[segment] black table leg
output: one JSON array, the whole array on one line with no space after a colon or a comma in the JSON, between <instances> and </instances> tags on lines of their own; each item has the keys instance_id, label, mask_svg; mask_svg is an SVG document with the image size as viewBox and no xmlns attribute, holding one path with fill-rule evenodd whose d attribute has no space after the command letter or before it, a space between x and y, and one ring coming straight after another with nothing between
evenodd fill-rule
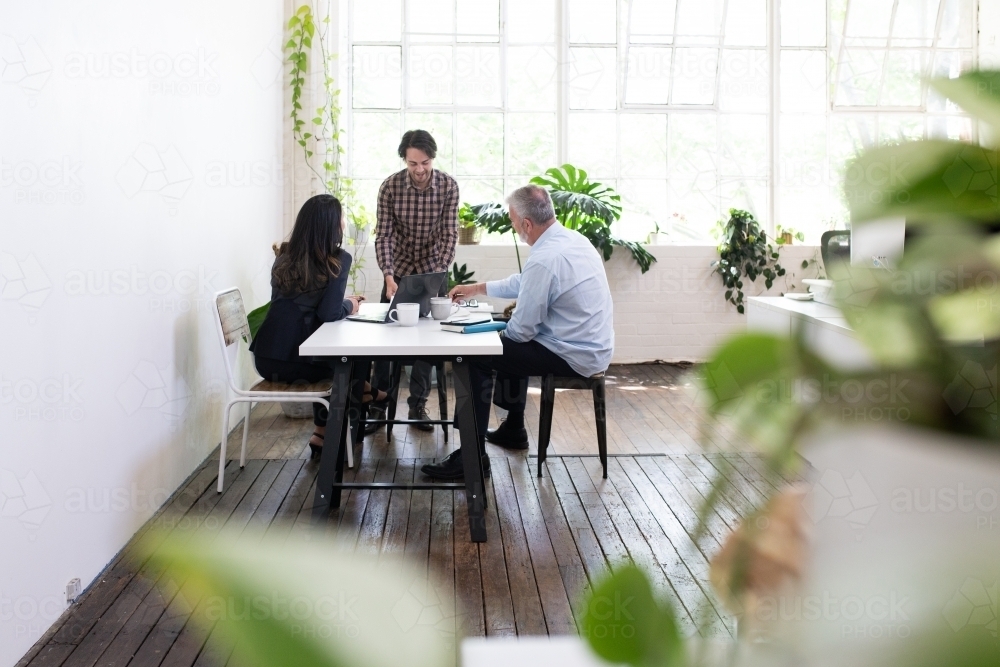
<instances>
[{"instance_id":1,"label":"black table leg","mask_svg":"<svg viewBox=\"0 0 1000 667\"><path fill-rule=\"evenodd\" d=\"M354 359L351 377L351 382L349 395L350 401L348 415L351 424L349 441L352 447L363 440L362 418L367 416L367 406L363 403L364 383L370 380L371 359ZM373 398L377 391L373 387Z\"/></svg>"},{"instance_id":2,"label":"black table leg","mask_svg":"<svg viewBox=\"0 0 1000 667\"><path fill-rule=\"evenodd\" d=\"M345 451L342 444L346 442L347 416L349 383L353 364L346 358L338 358L332 362L333 376L333 385L329 401L330 406L317 481L312 514L314 520L325 519L330 508L339 506L341 490L332 486L341 479Z\"/></svg>"},{"instance_id":3,"label":"black table leg","mask_svg":"<svg viewBox=\"0 0 1000 667\"><path fill-rule=\"evenodd\" d=\"M487 539L485 517L485 485L478 434L472 398L472 390L468 363L458 359L453 365L453 371L456 399L455 414L459 429L467 499L471 538L473 542L485 542Z\"/></svg>"}]
</instances>

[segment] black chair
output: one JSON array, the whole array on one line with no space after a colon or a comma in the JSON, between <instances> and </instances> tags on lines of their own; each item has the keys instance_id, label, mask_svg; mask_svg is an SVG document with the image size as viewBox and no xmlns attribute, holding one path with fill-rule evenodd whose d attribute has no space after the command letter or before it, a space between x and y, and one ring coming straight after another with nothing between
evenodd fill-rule
<instances>
[{"instance_id":1,"label":"black chair","mask_svg":"<svg viewBox=\"0 0 1000 667\"><path fill-rule=\"evenodd\" d=\"M388 392L387 421L395 420L398 396L402 374L404 364L392 360L390 364L390 372L391 384ZM440 420L447 420L448 407L447 402L447 385L444 362L440 361L433 364L436 372L440 415ZM448 424L442 424L444 442L448 443L449 435ZM388 422L386 436L388 441L392 436L393 424Z\"/></svg>"},{"instance_id":2,"label":"black chair","mask_svg":"<svg viewBox=\"0 0 1000 667\"><path fill-rule=\"evenodd\" d=\"M542 466L546 458L547 447L550 439L556 389L591 390L593 395L599 454L603 470L603 478L607 478L606 396L605 389L605 375L603 372L587 378L573 377L546 376L542 377L541 406L538 445L538 478L542 477Z\"/></svg>"}]
</instances>

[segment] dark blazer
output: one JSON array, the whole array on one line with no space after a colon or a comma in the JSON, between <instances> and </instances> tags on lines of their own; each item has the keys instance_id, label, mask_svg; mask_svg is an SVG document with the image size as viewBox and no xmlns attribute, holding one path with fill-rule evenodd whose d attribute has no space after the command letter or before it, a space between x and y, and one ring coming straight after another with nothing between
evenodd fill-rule
<instances>
[{"instance_id":1,"label":"dark blazer","mask_svg":"<svg viewBox=\"0 0 1000 667\"><path fill-rule=\"evenodd\" d=\"M276 286L272 271L272 294L270 308L250 348L256 356L283 361L311 361L309 357L300 357L298 351L299 345L318 329L322 323L341 320L351 313L352 303L344 298L352 259L349 253L341 249L339 258L341 270L338 276L328 282L326 286L308 292L281 294ZM279 256L275 261L275 266L284 259Z\"/></svg>"}]
</instances>

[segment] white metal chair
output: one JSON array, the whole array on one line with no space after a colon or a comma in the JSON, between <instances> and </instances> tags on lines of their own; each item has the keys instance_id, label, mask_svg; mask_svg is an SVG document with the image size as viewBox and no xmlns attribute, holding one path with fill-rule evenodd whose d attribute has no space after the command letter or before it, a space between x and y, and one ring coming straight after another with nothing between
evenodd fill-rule
<instances>
[{"instance_id":1,"label":"white metal chair","mask_svg":"<svg viewBox=\"0 0 1000 667\"><path fill-rule=\"evenodd\" d=\"M221 493L223 489L229 426L230 408L237 403L246 403L240 463L241 468L245 467L250 414L253 402L276 402L293 401L319 403L329 410L328 396L332 387L332 379L314 383L282 383L260 380L247 390L241 389L236 382L233 369L238 349L238 343L242 338L248 345L251 341L250 329L240 289L234 287L218 292L215 296L217 318L216 323L223 354L229 387L235 396L228 401L223 414L223 422L217 491ZM353 467L353 452L349 446L346 451L348 467Z\"/></svg>"}]
</instances>

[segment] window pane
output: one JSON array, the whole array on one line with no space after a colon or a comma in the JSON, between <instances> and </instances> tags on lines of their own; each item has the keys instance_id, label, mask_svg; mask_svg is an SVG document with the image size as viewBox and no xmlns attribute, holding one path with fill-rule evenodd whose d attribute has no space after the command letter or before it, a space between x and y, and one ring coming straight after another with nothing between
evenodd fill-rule
<instances>
[{"instance_id":1,"label":"window pane","mask_svg":"<svg viewBox=\"0 0 1000 667\"><path fill-rule=\"evenodd\" d=\"M457 0L457 33L459 42L499 42L499 0Z\"/></svg>"},{"instance_id":2,"label":"window pane","mask_svg":"<svg viewBox=\"0 0 1000 667\"><path fill-rule=\"evenodd\" d=\"M826 0L796 0L781 2L781 46L826 46Z\"/></svg>"},{"instance_id":3,"label":"window pane","mask_svg":"<svg viewBox=\"0 0 1000 667\"><path fill-rule=\"evenodd\" d=\"M943 0L945 4L937 47L968 48L972 46L972 19L973 15L972 6L972 0Z\"/></svg>"},{"instance_id":4,"label":"window pane","mask_svg":"<svg viewBox=\"0 0 1000 667\"><path fill-rule=\"evenodd\" d=\"M499 179L481 179L459 178L460 201L474 205L489 202L502 202L504 198L503 189L503 181ZM477 275L477 279L483 280Z\"/></svg>"},{"instance_id":5,"label":"window pane","mask_svg":"<svg viewBox=\"0 0 1000 667\"><path fill-rule=\"evenodd\" d=\"M616 77L616 48L571 48L570 53L570 109L613 109L617 107Z\"/></svg>"},{"instance_id":6,"label":"window pane","mask_svg":"<svg viewBox=\"0 0 1000 667\"><path fill-rule=\"evenodd\" d=\"M621 220L615 225L614 233L627 240L645 241L649 233L653 231L655 223L659 223L662 231L666 231L666 222L669 216L667 206L667 181L662 179L630 179L620 181L618 191L622 198L621 204L623 208Z\"/></svg>"},{"instance_id":7,"label":"window pane","mask_svg":"<svg viewBox=\"0 0 1000 667\"><path fill-rule=\"evenodd\" d=\"M693 177L702 174L710 174L714 183L718 157L716 124L718 118L715 114L705 113L679 113L670 115L669 121L668 164L669 172L671 179L682 175Z\"/></svg>"},{"instance_id":8,"label":"window pane","mask_svg":"<svg viewBox=\"0 0 1000 667\"><path fill-rule=\"evenodd\" d=\"M719 96L720 108L725 111L766 112L770 105L769 97L768 62L767 52L763 50L743 50L725 49L723 53L723 58Z\"/></svg>"},{"instance_id":9,"label":"window pane","mask_svg":"<svg viewBox=\"0 0 1000 667\"><path fill-rule=\"evenodd\" d=\"M766 0L728 0L725 35L725 44L739 46L766 46L767 22Z\"/></svg>"},{"instance_id":10,"label":"window pane","mask_svg":"<svg viewBox=\"0 0 1000 667\"><path fill-rule=\"evenodd\" d=\"M906 141L917 140L924 138L924 118L918 114L882 114L878 117L879 129L879 144L884 145Z\"/></svg>"},{"instance_id":11,"label":"window pane","mask_svg":"<svg viewBox=\"0 0 1000 667\"><path fill-rule=\"evenodd\" d=\"M765 225L769 222L769 210L767 204L768 190L766 181L737 177L737 178L720 178L720 217L730 208L737 208L752 213L758 221Z\"/></svg>"},{"instance_id":12,"label":"window pane","mask_svg":"<svg viewBox=\"0 0 1000 667\"><path fill-rule=\"evenodd\" d=\"M839 201L838 183L829 183L827 176L827 120L825 115L783 114L780 120L780 148L778 166L777 223L806 233L821 229L823 220L831 214L831 197L835 196ZM818 239L808 239L813 242Z\"/></svg>"},{"instance_id":13,"label":"window pane","mask_svg":"<svg viewBox=\"0 0 1000 667\"><path fill-rule=\"evenodd\" d=\"M449 46L412 46L409 50L408 77L408 103L414 105L438 105L451 104L453 100L453 72L452 68L453 48Z\"/></svg>"},{"instance_id":14,"label":"window pane","mask_svg":"<svg viewBox=\"0 0 1000 667\"><path fill-rule=\"evenodd\" d=\"M422 129L431 133L437 145L437 154L435 160L435 168L448 172L453 172L452 115L448 113L407 113L405 117L405 130Z\"/></svg>"},{"instance_id":15,"label":"window pane","mask_svg":"<svg viewBox=\"0 0 1000 667\"><path fill-rule=\"evenodd\" d=\"M383 178L403 168L396 152L400 139L400 117L398 113L369 113L357 112L353 117L352 158L352 174L358 177L370 176Z\"/></svg>"},{"instance_id":16,"label":"window pane","mask_svg":"<svg viewBox=\"0 0 1000 667\"><path fill-rule=\"evenodd\" d=\"M508 43L555 43L556 11L555 0L507 0L506 6L507 14L506 31Z\"/></svg>"},{"instance_id":17,"label":"window pane","mask_svg":"<svg viewBox=\"0 0 1000 667\"><path fill-rule=\"evenodd\" d=\"M373 47L355 46L352 51L353 59L353 107L358 108L399 108L401 96L401 47Z\"/></svg>"},{"instance_id":18,"label":"window pane","mask_svg":"<svg viewBox=\"0 0 1000 667\"><path fill-rule=\"evenodd\" d=\"M719 144L720 150L719 173L728 176L738 176L742 178L766 178L768 174L768 142L767 117L763 115L746 115L726 114L720 116L719 124L720 130Z\"/></svg>"},{"instance_id":19,"label":"window pane","mask_svg":"<svg viewBox=\"0 0 1000 667\"><path fill-rule=\"evenodd\" d=\"M667 118L665 114L632 113L622 115L620 120L621 142L621 173L623 177L665 178L667 174Z\"/></svg>"},{"instance_id":20,"label":"window pane","mask_svg":"<svg viewBox=\"0 0 1000 667\"><path fill-rule=\"evenodd\" d=\"M899 0L893 27L893 45L906 46L917 46L928 47L932 45L938 13L939 0Z\"/></svg>"},{"instance_id":21,"label":"window pane","mask_svg":"<svg viewBox=\"0 0 1000 667\"><path fill-rule=\"evenodd\" d=\"M678 12L677 35L678 43L695 44L718 43L718 39L721 34L723 2L722 0L677 0L681 3Z\"/></svg>"},{"instance_id":22,"label":"window pane","mask_svg":"<svg viewBox=\"0 0 1000 667\"><path fill-rule=\"evenodd\" d=\"M616 113L574 113L569 115L568 136L568 159L571 164L585 170L593 177L599 179L614 179L617 148Z\"/></svg>"},{"instance_id":23,"label":"window pane","mask_svg":"<svg viewBox=\"0 0 1000 667\"><path fill-rule=\"evenodd\" d=\"M527 47L516 47L512 46L507 48L507 84L508 108L515 110L555 110L556 98L557 64L554 47L531 46Z\"/></svg>"},{"instance_id":24,"label":"window pane","mask_svg":"<svg viewBox=\"0 0 1000 667\"><path fill-rule=\"evenodd\" d=\"M406 0L407 9L406 20L406 32L417 37L421 41L451 41L455 28L455 9L454 0Z\"/></svg>"},{"instance_id":25,"label":"window pane","mask_svg":"<svg viewBox=\"0 0 1000 667\"><path fill-rule=\"evenodd\" d=\"M617 35L616 0L568 0L569 20L569 35L571 43L616 43Z\"/></svg>"},{"instance_id":26,"label":"window pane","mask_svg":"<svg viewBox=\"0 0 1000 667\"><path fill-rule=\"evenodd\" d=\"M631 46L629 50L625 100L629 104L666 104L669 100L669 87L671 67L671 55L672 49L663 47L643 47Z\"/></svg>"},{"instance_id":27,"label":"window pane","mask_svg":"<svg viewBox=\"0 0 1000 667\"><path fill-rule=\"evenodd\" d=\"M500 49L494 46L459 46L457 50L456 72L457 76L457 104L469 106L490 106L499 107L501 103L500 94Z\"/></svg>"},{"instance_id":28,"label":"window pane","mask_svg":"<svg viewBox=\"0 0 1000 667\"><path fill-rule=\"evenodd\" d=\"M874 105L877 101L885 51L870 49L846 49L844 59L840 66L839 83L835 100L835 104L839 106L866 105Z\"/></svg>"},{"instance_id":29,"label":"window pane","mask_svg":"<svg viewBox=\"0 0 1000 667\"><path fill-rule=\"evenodd\" d=\"M556 131L555 114L545 113L507 113L506 118L507 127L505 152L506 158L506 167L508 174L535 176L556 165L556 154L555 141Z\"/></svg>"},{"instance_id":30,"label":"window pane","mask_svg":"<svg viewBox=\"0 0 1000 667\"><path fill-rule=\"evenodd\" d=\"M457 158L456 173L462 174L503 176L503 113L479 114L457 114Z\"/></svg>"},{"instance_id":31,"label":"window pane","mask_svg":"<svg viewBox=\"0 0 1000 667\"><path fill-rule=\"evenodd\" d=\"M781 77L780 100L782 112L822 113L827 109L826 88L826 71L827 57L825 51L783 50L781 54Z\"/></svg>"},{"instance_id":32,"label":"window pane","mask_svg":"<svg viewBox=\"0 0 1000 667\"><path fill-rule=\"evenodd\" d=\"M887 69L880 102L882 105L895 106L919 106L921 102L921 76L929 59L929 54L925 52L913 51L889 51Z\"/></svg>"},{"instance_id":33,"label":"window pane","mask_svg":"<svg viewBox=\"0 0 1000 667\"><path fill-rule=\"evenodd\" d=\"M850 2L846 23L845 34L851 37L859 37L882 38L881 44L885 43L884 37L888 37L893 4L893 0L863 0L862 2Z\"/></svg>"},{"instance_id":34,"label":"window pane","mask_svg":"<svg viewBox=\"0 0 1000 667\"><path fill-rule=\"evenodd\" d=\"M356 0L352 3L353 17L351 28L353 41L400 41L401 35L401 0Z\"/></svg>"},{"instance_id":35,"label":"window pane","mask_svg":"<svg viewBox=\"0 0 1000 667\"><path fill-rule=\"evenodd\" d=\"M668 234L675 242L686 243L713 243L717 240L712 237L713 224L720 216L716 178L714 173L706 173L699 176L672 178L668 181L668 207L671 212Z\"/></svg>"},{"instance_id":36,"label":"window pane","mask_svg":"<svg viewBox=\"0 0 1000 667\"><path fill-rule=\"evenodd\" d=\"M672 103L677 104L711 104L715 103L716 73L718 54L718 49L700 49L687 48L675 50L674 59L674 73L672 89Z\"/></svg>"},{"instance_id":37,"label":"window pane","mask_svg":"<svg viewBox=\"0 0 1000 667\"><path fill-rule=\"evenodd\" d=\"M635 43L657 43L664 44L671 43L673 39L676 0L633 0L629 5L629 26L630 42Z\"/></svg>"},{"instance_id":38,"label":"window pane","mask_svg":"<svg viewBox=\"0 0 1000 667\"><path fill-rule=\"evenodd\" d=\"M384 180L384 177L376 179L353 179L352 184L356 194L356 200L359 205L363 206L374 216L377 210L378 190ZM348 251L353 253L354 249L348 249ZM389 175L387 171L386 176Z\"/></svg>"}]
</instances>

